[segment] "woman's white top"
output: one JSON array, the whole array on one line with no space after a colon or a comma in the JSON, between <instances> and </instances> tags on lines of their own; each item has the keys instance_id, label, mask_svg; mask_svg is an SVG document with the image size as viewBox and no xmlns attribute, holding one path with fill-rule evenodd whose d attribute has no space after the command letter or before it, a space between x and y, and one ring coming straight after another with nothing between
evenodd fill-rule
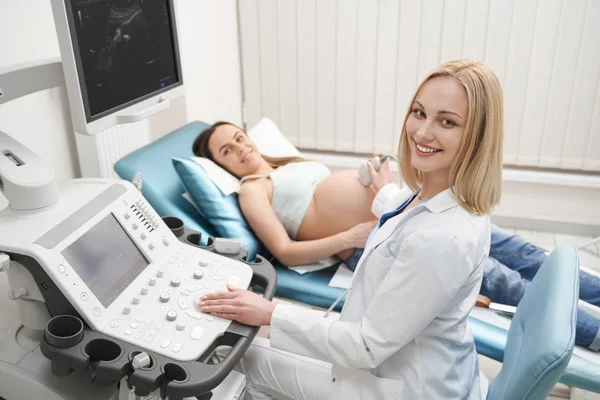
<instances>
[{"instance_id":1,"label":"woman's white top","mask_svg":"<svg viewBox=\"0 0 600 400\"><path fill-rule=\"evenodd\" d=\"M490 246L490 217L470 214L460 206L450 190L446 190L428 201L389 219L371 238L357 266L350 291L339 319L323 317L323 312L277 304L271 320L270 346L332 363L333 399L480 399L479 367L472 334L467 322L467 316L475 304L483 276L483 264L488 255ZM395 191L386 187L376 199L374 207L388 212L397 208L412 192L396 187Z\"/></svg>"},{"instance_id":2,"label":"woman's white top","mask_svg":"<svg viewBox=\"0 0 600 400\"><path fill-rule=\"evenodd\" d=\"M276 169L275 171L269 174L256 174L247 176L242 178L241 182L250 179L269 177L273 183L273 187L272 206L275 213L290 237L295 240L298 231L312 201L318 184L332 174L325 165L319 162L309 161L303 161L301 162L292 162Z\"/></svg>"}]
</instances>

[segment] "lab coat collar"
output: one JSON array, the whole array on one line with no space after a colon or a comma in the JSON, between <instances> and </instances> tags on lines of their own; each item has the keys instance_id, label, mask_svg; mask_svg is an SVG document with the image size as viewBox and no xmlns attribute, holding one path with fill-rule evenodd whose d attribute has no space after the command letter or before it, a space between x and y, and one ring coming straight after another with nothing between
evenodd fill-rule
<instances>
[{"instance_id":1,"label":"lab coat collar","mask_svg":"<svg viewBox=\"0 0 600 400\"><path fill-rule=\"evenodd\" d=\"M449 188L438 194L425 203L425 207L432 212L436 214L443 212L459 205L458 199L454 195L451 189Z\"/></svg>"}]
</instances>

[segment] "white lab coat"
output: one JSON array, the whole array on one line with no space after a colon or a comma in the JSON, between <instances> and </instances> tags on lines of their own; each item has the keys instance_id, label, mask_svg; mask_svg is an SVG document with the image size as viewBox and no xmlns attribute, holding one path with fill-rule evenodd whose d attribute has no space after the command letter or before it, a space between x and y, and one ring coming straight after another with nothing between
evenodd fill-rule
<instances>
[{"instance_id":1,"label":"white lab coat","mask_svg":"<svg viewBox=\"0 0 600 400\"><path fill-rule=\"evenodd\" d=\"M272 347L332 363L333 398L342 400L403 399L480 399L479 369L472 335L467 323L467 317L477 298L483 274L483 264L489 252L490 242L490 217L468 214L448 189L428 201L388 220L370 240L356 269L352 286L339 319L323 318L322 312L278 304L272 316L270 340ZM410 192L386 186L374 203L374 208L393 210L407 198Z\"/></svg>"}]
</instances>

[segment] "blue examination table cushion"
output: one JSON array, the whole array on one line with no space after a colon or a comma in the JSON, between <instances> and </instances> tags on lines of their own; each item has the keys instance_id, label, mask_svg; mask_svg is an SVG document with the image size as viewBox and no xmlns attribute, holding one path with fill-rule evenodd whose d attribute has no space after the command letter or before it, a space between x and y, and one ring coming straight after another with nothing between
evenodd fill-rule
<instances>
[{"instance_id":1,"label":"blue examination table cushion","mask_svg":"<svg viewBox=\"0 0 600 400\"><path fill-rule=\"evenodd\" d=\"M198 208L214 228L218 236L223 237L240 239L244 248L248 251L248 260L253 261L256 254L260 254L266 258L270 258L266 249L258 239L246 221L239 206L237 192L225 196L213 182L201 165L188 158L173 158L173 165L183 185Z\"/></svg>"},{"instance_id":2,"label":"blue examination table cushion","mask_svg":"<svg viewBox=\"0 0 600 400\"><path fill-rule=\"evenodd\" d=\"M129 180L138 172L142 175L142 193L160 216L174 216L180 218L188 228L198 231L206 235L219 236L223 225L218 229L209 218L203 216L187 201L182 196L185 190L182 180L175 169L176 160L182 160L193 156L191 147L196 135L209 126L202 122L192 122L146 146L137 150L118 161L115 165L115 170L122 179ZM343 293L343 289L327 286L335 273L337 266L301 275L284 267L280 264L273 262L277 271L278 277L276 296L294 300L320 307L327 308ZM488 315L474 312L469 316L478 352L495 360L502 361L508 326L499 327L496 321L491 322L482 316ZM566 384L600 392L600 358L595 360L592 356L579 356L577 350L561 380ZM335 309L340 310L344 303L342 300ZM195 202L202 201L199 194ZM249 241L249 236L244 239Z\"/></svg>"}]
</instances>

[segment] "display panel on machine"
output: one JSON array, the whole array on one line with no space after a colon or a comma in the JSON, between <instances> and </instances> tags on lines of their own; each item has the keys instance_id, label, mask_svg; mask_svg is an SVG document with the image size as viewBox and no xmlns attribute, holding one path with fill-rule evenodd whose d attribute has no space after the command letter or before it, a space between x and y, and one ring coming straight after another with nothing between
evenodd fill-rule
<instances>
[{"instance_id":1,"label":"display panel on machine","mask_svg":"<svg viewBox=\"0 0 600 400\"><path fill-rule=\"evenodd\" d=\"M63 251L62 254L92 292L100 301L104 307L108 308L111 304L149 264L148 261L121 226L113 215L110 214L102 220Z\"/></svg>"},{"instance_id":2,"label":"display panel on machine","mask_svg":"<svg viewBox=\"0 0 600 400\"><path fill-rule=\"evenodd\" d=\"M165 90L181 82L179 74L171 21L172 15L168 0L74 0L70 12L70 25L80 80L84 89L83 98L88 122L94 121L108 112L112 112Z\"/></svg>"}]
</instances>

